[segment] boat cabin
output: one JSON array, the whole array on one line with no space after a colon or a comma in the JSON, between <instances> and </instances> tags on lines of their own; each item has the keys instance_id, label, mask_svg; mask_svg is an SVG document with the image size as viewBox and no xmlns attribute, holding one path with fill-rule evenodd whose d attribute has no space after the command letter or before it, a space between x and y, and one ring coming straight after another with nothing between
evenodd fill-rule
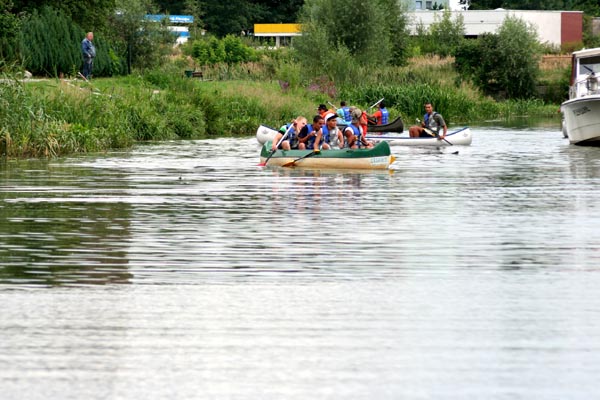
<instances>
[{"instance_id":1,"label":"boat cabin","mask_svg":"<svg viewBox=\"0 0 600 400\"><path fill-rule=\"evenodd\" d=\"M573 52L572 60L572 66L571 81L569 93L569 98L571 99L583 97L589 95L600 94L599 86L600 64L600 48L595 48Z\"/></svg>"}]
</instances>

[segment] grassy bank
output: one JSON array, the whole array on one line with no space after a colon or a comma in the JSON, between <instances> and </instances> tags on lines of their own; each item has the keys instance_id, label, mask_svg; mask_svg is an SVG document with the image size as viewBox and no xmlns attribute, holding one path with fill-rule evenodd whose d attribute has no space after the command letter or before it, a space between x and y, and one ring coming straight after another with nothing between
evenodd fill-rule
<instances>
[{"instance_id":1,"label":"grassy bank","mask_svg":"<svg viewBox=\"0 0 600 400\"><path fill-rule=\"evenodd\" d=\"M79 80L51 80L24 83L6 76L0 85L0 154L7 157L49 157L82 152L93 152L117 148L126 148L139 141L179 139L196 139L228 135L233 136L253 135L259 123L278 125L298 115L313 116L317 104L330 102L337 105L341 99L364 109L384 96L392 117L400 115L408 123L423 114L422 103L432 101L450 124L471 124L488 119L509 119L516 116L557 117L557 104L545 104L539 100L499 102L482 96L467 83L460 83L449 62L438 60L429 64L425 62L408 67L388 69L371 73L365 72L360 82L340 88L326 79L295 83L282 90L279 80L267 78L265 71L255 66L243 70L244 80L239 79L229 71L225 81L219 74L206 74L210 81L184 77L183 70L170 68L122 78L97 79L90 83Z\"/></svg>"}]
</instances>

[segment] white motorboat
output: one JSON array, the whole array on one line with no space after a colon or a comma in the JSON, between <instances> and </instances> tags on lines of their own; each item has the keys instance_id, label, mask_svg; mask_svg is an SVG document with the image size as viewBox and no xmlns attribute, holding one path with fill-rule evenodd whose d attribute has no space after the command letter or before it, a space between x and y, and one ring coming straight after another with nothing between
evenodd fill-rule
<instances>
[{"instance_id":1,"label":"white motorboat","mask_svg":"<svg viewBox=\"0 0 600 400\"><path fill-rule=\"evenodd\" d=\"M561 110L563 117L563 133L569 140L570 144L600 146L600 93L596 72L600 73L600 47L573 52L572 57L571 81L569 91L569 99L561 104Z\"/></svg>"}]
</instances>

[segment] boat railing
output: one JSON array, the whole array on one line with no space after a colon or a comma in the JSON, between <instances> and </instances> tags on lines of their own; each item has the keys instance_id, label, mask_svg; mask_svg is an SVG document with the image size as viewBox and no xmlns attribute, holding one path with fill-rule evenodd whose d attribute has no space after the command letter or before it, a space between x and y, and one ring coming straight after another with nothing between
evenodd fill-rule
<instances>
[{"instance_id":1,"label":"boat railing","mask_svg":"<svg viewBox=\"0 0 600 400\"><path fill-rule=\"evenodd\" d=\"M574 85L570 86L569 91L569 98L572 99L586 96L591 95L596 95L600 93L598 82L598 77L593 73L587 75L583 75L579 77L580 79L576 81Z\"/></svg>"}]
</instances>

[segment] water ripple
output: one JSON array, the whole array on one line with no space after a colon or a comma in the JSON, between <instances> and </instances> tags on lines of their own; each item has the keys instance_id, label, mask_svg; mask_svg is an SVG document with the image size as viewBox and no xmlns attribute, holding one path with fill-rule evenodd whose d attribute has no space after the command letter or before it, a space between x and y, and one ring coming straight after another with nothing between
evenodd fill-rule
<instances>
[{"instance_id":1,"label":"water ripple","mask_svg":"<svg viewBox=\"0 0 600 400\"><path fill-rule=\"evenodd\" d=\"M512 131L474 128L474 145L460 148L456 156L447 149L395 148L397 158L392 171L322 171L257 167L257 147L253 138L171 142L138 146L133 151L96 156L84 156L45 162L21 162L5 167L0 209L5 217L0 236L3 247L0 254L6 268L19 273L3 273L3 282L29 280L43 284L99 282L106 269L106 282L186 283L231 277L285 277L289 274L322 278L399 276L411 271L471 268L549 268L566 264L579 268L591 268L598 263L598 240L593 236L600 220L595 193L598 181L600 163L597 149L571 147L554 132L539 130ZM114 267L122 269L115 277Z\"/></svg>"}]
</instances>

